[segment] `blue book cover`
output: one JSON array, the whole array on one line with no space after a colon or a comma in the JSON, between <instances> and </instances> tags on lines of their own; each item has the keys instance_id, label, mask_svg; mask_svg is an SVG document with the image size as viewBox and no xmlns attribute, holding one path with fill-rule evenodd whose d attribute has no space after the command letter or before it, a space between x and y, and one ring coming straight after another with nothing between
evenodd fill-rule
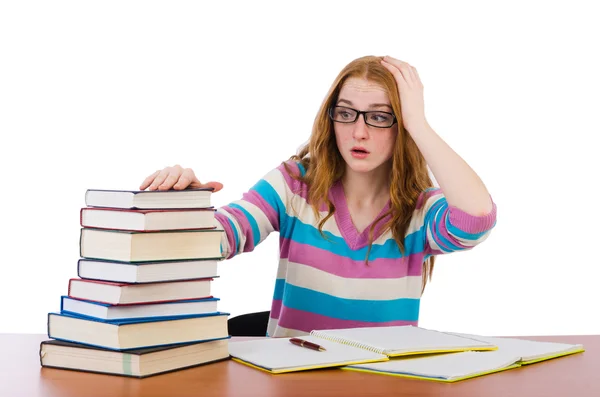
<instances>
[{"instance_id":1,"label":"blue book cover","mask_svg":"<svg viewBox=\"0 0 600 397\"><path fill-rule=\"evenodd\" d=\"M47 329L49 338L69 342L98 347L104 349L118 351L122 351L145 348L165 346L171 346L180 345L186 343L193 343L206 342L215 340L228 339L231 337L226 332L222 335L190 340L181 341L170 343L166 343L146 345L138 345L127 348L122 348L114 346L106 346L92 343L88 341L80 340L75 340L55 335L52 331L50 325L52 316L64 317L81 320L81 321L105 324L118 328L145 323L172 321L183 321L193 319L220 316L228 317L229 313L221 312L189 316L184 318L180 317L146 318L128 319L109 321L93 318L80 316L69 313L58 313L50 312L48 315Z\"/></svg>"}]
</instances>

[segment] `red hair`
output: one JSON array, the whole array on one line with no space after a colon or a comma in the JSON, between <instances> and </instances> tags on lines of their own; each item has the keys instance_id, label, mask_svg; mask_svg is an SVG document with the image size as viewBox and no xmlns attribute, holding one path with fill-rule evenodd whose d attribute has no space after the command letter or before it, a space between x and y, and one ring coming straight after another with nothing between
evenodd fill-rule
<instances>
[{"instance_id":1,"label":"red hair","mask_svg":"<svg viewBox=\"0 0 600 397\"><path fill-rule=\"evenodd\" d=\"M383 57L365 56L352 61L339 73L328 92L315 118L309 142L301 148L297 154L292 156L291 160L299 161L307 171L304 176L293 176L308 186L308 199L318 220L320 204L326 204L329 213L319 221L318 228L322 235L323 224L335 213L335 207L328 197L328 193L333 184L343 176L345 171L345 162L338 150L332 123L328 116L328 109L337 102L339 93L346 80L350 78L364 78L385 88L398 123L398 134L392 156L392 170L390 178L390 210L375 221L370 229L369 240L369 250L366 257L367 262L372 243L374 226L390 214L390 220L383 225L383 231L390 230L403 255L405 251L404 239L419 197L424 190L433 186L424 158L409 133L404 129L401 114L401 104L395 78L380 62ZM430 256L423 264L423 289L433 270L434 257ZM294 175L286 165L289 175Z\"/></svg>"}]
</instances>

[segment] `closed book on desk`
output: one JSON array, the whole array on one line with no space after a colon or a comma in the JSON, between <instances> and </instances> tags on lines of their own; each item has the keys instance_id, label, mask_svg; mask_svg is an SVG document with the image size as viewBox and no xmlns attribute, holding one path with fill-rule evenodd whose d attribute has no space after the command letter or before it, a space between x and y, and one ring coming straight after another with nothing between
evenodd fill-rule
<instances>
[{"instance_id":1,"label":"closed book on desk","mask_svg":"<svg viewBox=\"0 0 600 397\"><path fill-rule=\"evenodd\" d=\"M87 279L105 281L129 283L146 283L170 281L175 281L217 277L219 260L212 259L200 260L165 261L151 262L127 262L111 261L92 259L79 259L77 266L77 273L80 278Z\"/></svg>"},{"instance_id":2,"label":"closed book on desk","mask_svg":"<svg viewBox=\"0 0 600 397\"><path fill-rule=\"evenodd\" d=\"M229 358L227 339L213 341L153 348L127 350L123 352L107 350L90 346L55 340L42 341L40 345L40 360L42 367L55 368L142 378L224 360Z\"/></svg>"},{"instance_id":3,"label":"closed book on desk","mask_svg":"<svg viewBox=\"0 0 600 397\"><path fill-rule=\"evenodd\" d=\"M221 236L224 231L219 229L187 230L183 231L156 231L138 232L84 228L80 232L80 256L85 258L132 262L171 260L221 258Z\"/></svg>"},{"instance_id":4,"label":"closed book on desk","mask_svg":"<svg viewBox=\"0 0 600 397\"><path fill-rule=\"evenodd\" d=\"M211 285L212 279L204 279L180 281L136 284L122 283L80 279L75 278L69 280L68 289L68 296L73 298L93 301L110 304L131 304L165 302L181 300L199 299L211 297Z\"/></svg>"},{"instance_id":5,"label":"closed book on desk","mask_svg":"<svg viewBox=\"0 0 600 397\"><path fill-rule=\"evenodd\" d=\"M94 189L87 189L85 196L85 206L132 209L151 209L204 208L211 207L211 195L214 189L210 188L201 188L197 189L174 190L160 191L118 190Z\"/></svg>"},{"instance_id":6,"label":"closed book on desk","mask_svg":"<svg viewBox=\"0 0 600 397\"><path fill-rule=\"evenodd\" d=\"M139 318L160 317L193 316L203 314L218 313L217 306L219 298L210 298L195 300L182 300L160 303L137 304L121 305L114 305L72 298L64 295L61 299L61 312L69 313L80 316L91 317L99 319L112 321L117 320L123 320Z\"/></svg>"},{"instance_id":7,"label":"closed book on desk","mask_svg":"<svg viewBox=\"0 0 600 397\"><path fill-rule=\"evenodd\" d=\"M208 314L182 318L151 318L110 321L105 321L63 313L48 313L48 336L53 339L84 344L112 350L125 350L150 347L164 346L229 338L227 326L227 313Z\"/></svg>"},{"instance_id":8,"label":"closed book on desk","mask_svg":"<svg viewBox=\"0 0 600 397\"><path fill-rule=\"evenodd\" d=\"M165 210L142 210L128 209L106 208L87 207L80 210L80 226L90 228L113 229L121 230L140 231L180 230L191 229L207 229L216 227L214 209L187 209Z\"/></svg>"}]
</instances>

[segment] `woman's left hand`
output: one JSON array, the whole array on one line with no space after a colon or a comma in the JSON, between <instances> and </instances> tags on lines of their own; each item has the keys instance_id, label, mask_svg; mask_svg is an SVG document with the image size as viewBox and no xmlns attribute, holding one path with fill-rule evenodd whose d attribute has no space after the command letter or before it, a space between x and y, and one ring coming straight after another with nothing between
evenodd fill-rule
<instances>
[{"instance_id":1,"label":"woman's left hand","mask_svg":"<svg viewBox=\"0 0 600 397\"><path fill-rule=\"evenodd\" d=\"M411 130L427 124L424 112L424 104L423 85L415 68L406 62L398 60L386 55L380 63L392 73L397 83L401 106L402 119L404 128L410 132Z\"/></svg>"}]
</instances>

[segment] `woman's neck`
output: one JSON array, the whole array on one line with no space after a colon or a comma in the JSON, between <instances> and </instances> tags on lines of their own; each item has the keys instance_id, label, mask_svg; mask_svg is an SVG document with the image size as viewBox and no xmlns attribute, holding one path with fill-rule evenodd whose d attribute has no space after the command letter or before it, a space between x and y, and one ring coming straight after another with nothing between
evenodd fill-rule
<instances>
[{"instance_id":1,"label":"woman's neck","mask_svg":"<svg viewBox=\"0 0 600 397\"><path fill-rule=\"evenodd\" d=\"M344 189L344 193L348 205L359 208L366 207L379 207L385 204L389 199L390 174L391 170L382 166L377 169L367 173L356 172L348 168L342 178L342 185Z\"/></svg>"}]
</instances>

